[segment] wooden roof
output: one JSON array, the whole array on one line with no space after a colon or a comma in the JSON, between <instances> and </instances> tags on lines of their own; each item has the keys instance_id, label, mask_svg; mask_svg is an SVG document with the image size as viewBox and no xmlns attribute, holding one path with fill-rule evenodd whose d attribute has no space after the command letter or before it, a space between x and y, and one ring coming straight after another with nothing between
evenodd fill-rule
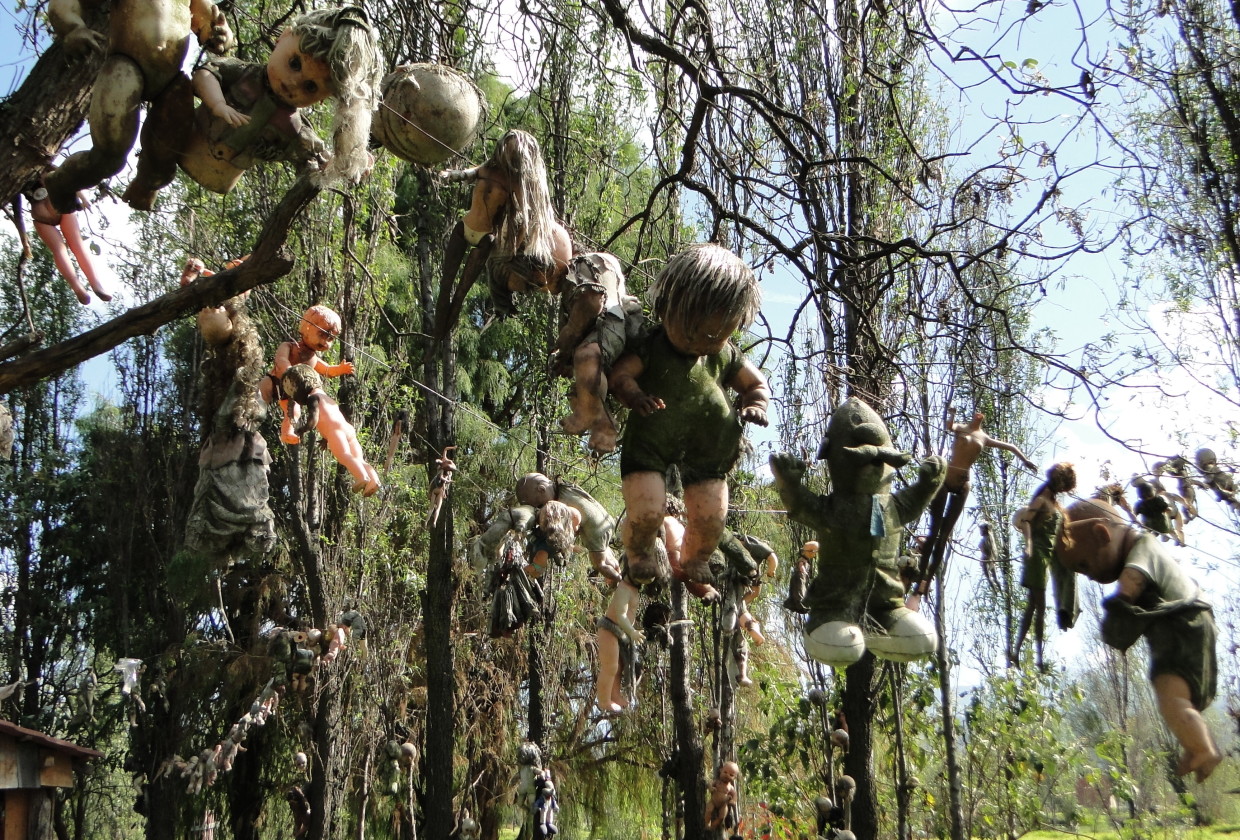
<instances>
[{"instance_id":1,"label":"wooden roof","mask_svg":"<svg viewBox=\"0 0 1240 840\"><path fill-rule=\"evenodd\" d=\"M7 721L0 720L0 736L8 736L19 742L27 742L43 748L63 753L76 758L96 758L104 756L102 752L92 749L79 746L70 742L50 736L32 729L28 729Z\"/></svg>"}]
</instances>

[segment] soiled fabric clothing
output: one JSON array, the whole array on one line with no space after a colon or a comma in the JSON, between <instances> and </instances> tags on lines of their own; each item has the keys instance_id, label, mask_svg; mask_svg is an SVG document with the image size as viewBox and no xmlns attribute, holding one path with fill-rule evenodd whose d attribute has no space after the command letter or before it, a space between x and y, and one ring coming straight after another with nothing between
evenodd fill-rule
<instances>
[{"instance_id":1,"label":"soiled fabric clothing","mask_svg":"<svg viewBox=\"0 0 1240 840\"><path fill-rule=\"evenodd\" d=\"M727 562L727 567L732 576L748 584L757 583L760 573L760 567L770 555L774 553L774 549L768 544L756 537L726 532L719 545L719 549Z\"/></svg>"},{"instance_id":2,"label":"soiled fabric clothing","mask_svg":"<svg viewBox=\"0 0 1240 840\"><path fill-rule=\"evenodd\" d=\"M589 552L600 552L608 549L617 522L598 501L582 488L570 482L560 479L555 482L556 490L556 500L578 511L582 517L578 532L579 543Z\"/></svg>"},{"instance_id":3,"label":"soiled fabric clothing","mask_svg":"<svg viewBox=\"0 0 1240 840\"><path fill-rule=\"evenodd\" d=\"M640 302L636 297L628 294L621 264L614 255L604 252L581 254L570 262L567 274L561 284L560 323L564 325L581 294L586 291L598 292L604 295L601 311L592 329L587 332L581 344L598 344L604 368L610 367L616 359L639 340L647 325Z\"/></svg>"},{"instance_id":4,"label":"soiled fabric clothing","mask_svg":"<svg viewBox=\"0 0 1240 840\"><path fill-rule=\"evenodd\" d=\"M1150 648L1150 680L1162 674L1176 674L1188 684L1193 705L1200 711L1208 707L1215 697L1217 680L1216 641L1217 632L1210 604L1202 598L1199 587L1167 552L1156 537L1144 533L1136 539L1125 560L1125 567L1139 570L1147 580L1147 585L1133 605L1112 596L1104 602L1105 615L1102 621L1102 639L1111 646L1124 651L1140 637L1145 638Z\"/></svg>"},{"instance_id":5,"label":"soiled fabric clothing","mask_svg":"<svg viewBox=\"0 0 1240 840\"><path fill-rule=\"evenodd\" d=\"M1020 583L1025 589L1045 591L1048 583L1048 570L1054 559L1055 541L1063 520L1063 513L1057 509L1048 514L1035 516L1030 526L1030 557L1024 562Z\"/></svg>"},{"instance_id":6,"label":"soiled fabric clothing","mask_svg":"<svg viewBox=\"0 0 1240 840\"><path fill-rule=\"evenodd\" d=\"M242 126L232 126L216 115L203 103L195 111L196 128L207 140L213 155L220 159L230 159L231 164L238 169L245 169L257 162L272 161L288 161L301 165L322 156L326 146L302 118L298 110L279 101L270 90L265 64L246 62L238 59L217 57L208 60L201 68L218 78L227 105L250 117L250 122Z\"/></svg>"},{"instance_id":7,"label":"soiled fabric clothing","mask_svg":"<svg viewBox=\"0 0 1240 840\"><path fill-rule=\"evenodd\" d=\"M622 477L635 472L651 471L665 474L672 464L679 465L685 486L713 479L723 479L739 459L742 425L727 386L738 375L745 361L744 354L730 342L717 355L697 357L685 355L673 348L661 326L654 329L635 349L644 366L636 384L648 395L662 399L667 407L644 417L631 413L624 433L620 468Z\"/></svg>"}]
</instances>

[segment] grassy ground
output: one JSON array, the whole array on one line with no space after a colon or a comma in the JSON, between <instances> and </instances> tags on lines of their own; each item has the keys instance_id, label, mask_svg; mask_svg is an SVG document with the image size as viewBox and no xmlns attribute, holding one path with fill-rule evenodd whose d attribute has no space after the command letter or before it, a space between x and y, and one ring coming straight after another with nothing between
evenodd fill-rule
<instances>
[{"instance_id":1,"label":"grassy ground","mask_svg":"<svg viewBox=\"0 0 1240 840\"><path fill-rule=\"evenodd\" d=\"M1240 837L1240 825L1227 824L1195 829L1187 829L1180 827L1170 827L1159 829L1153 829L1148 833L1143 835L1144 840L1235 840ZM1121 840L1119 833L1112 830L1093 831L1081 829L1075 832L1065 831L1039 830L1022 835L1022 840L1065 840L1065 838L1088 838L1088 840Z\"/></svg>"}]
</instances>

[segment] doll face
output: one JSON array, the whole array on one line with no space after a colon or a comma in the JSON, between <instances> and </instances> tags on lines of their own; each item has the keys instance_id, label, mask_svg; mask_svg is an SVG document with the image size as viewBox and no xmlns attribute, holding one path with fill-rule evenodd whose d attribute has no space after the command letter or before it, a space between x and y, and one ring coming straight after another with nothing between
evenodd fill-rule
<instances>
[{"instance_id":1,"label":"doll face","mask_svg":"<svg viewBox=\"0 0 1240 840\"><path fill-rule=\"evenodd\" d=\"M664 321L664 327L669 343L678 351L686 355L702 357L717 354L724 348L732 335L740 326L742 317L727 313L709 313L698 318L681 319L671 318Z\"/></svg>"},{"instance_id":2,"label":"doll face","mask_svg":"<svg viewBox=\"0 0 1240 840\"><path fill-rule=\"evenodd\" d=\"M1100 583L1111 583L1117 580L1123 567L1120 552L1125 540L1126 526L1118 525L1111 520L1098 517L1093 517L1066 522L1056 542L1056 552L1059 562L1069 571L1081 574Z\"/></svg>"},{"instance_id":3,"label":"doll face","mask_svg":"<svg viewBox=\"0 0 1240 840\"><path fill-rule=\"evenodd\" d=\"M322 60L301 51L298 38L290 27L282 33L268 61L267 74L271 87L277 98L293 108L303 108L323 101L334 93L329 66Z\"/></svg>"},{"instance_id":4,"label":"doll face","mask_svg":"<svg viewBox=\"0 0 1240 840\"><path fill-rule=\"evenodd\" d=\"M329 350L337 337L336 332L318 323L314 323L309 319L303 319L300 330L300 334L303 344L317 353L323 353Z\"/></svg>"}]
</instances>

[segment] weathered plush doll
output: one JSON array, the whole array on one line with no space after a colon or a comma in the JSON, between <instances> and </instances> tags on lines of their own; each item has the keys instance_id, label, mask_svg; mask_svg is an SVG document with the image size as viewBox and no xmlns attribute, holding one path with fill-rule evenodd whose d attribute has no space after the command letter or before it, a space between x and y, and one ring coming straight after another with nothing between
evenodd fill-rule
<instances>
[{"instance_id":1,"label":"weathered plush doll","mask_svg":"<svg viewBox=\"0 0 1240 840\"><path fill-rule=\"evenodd\" d=\"M536 793L533 807L534 815L534 837L538 840L544 840L559 833L555 821L559 808L555 786L550 768L544 768L535 780Z\"/></svg>"},{"instance_id":2,"label":"weathered plush doll","mask_svg":"<svg viewBox=\"0 0 1240 840\"><path fill-rule=\"evenodd\" d=\"M546 171L537 139L525 131L513 129L501 138L488 162L468 170L448 170L439 174L447 182L471 181L475 183L470 209L451 233L446 251L437 305L434 336L441 340L457 322L467 294L490 258L491 300L496 312L504 316L514 314L513 292L542 291L557 294L573 251L567 231L556 221L549 197ZM454 284L467 248L473 246L459 283Z\"/></svg>"},{"instance_id":3,"label":"weathered plush doll","mask_svg":"<svg viewBox=\"0 0 1240 840\"><path fill-rule=\"evenodd\" d=\"M525 568L526 573L535 578L542 578L552 561L566 562L575 545L577 532L581 522L581 515L579 511L555 500L549 500L539 508L536 517L536 525L531 535L527 555L529 563Z\"/></svg>"},{"instance_id":4,"label":"weathered plush doll","mask_svg":"<svg viewBox=\"0 0 1240 840\"><path fill-rule=\"evenodd\" d=\"M175 172L176 159L192 127L192 94L189 81L181 71L192 33L207 50L222 55L234 41L222 12L207 0L118 0L112 4L107 37L90 29L82 18L83 6L99 6L103 0L52 0L48 7L49 20L70 55L82 55L90 51L106 51L107 55L92 92L89 120L93 149L71 155L59 168L46 176L45 183L52 206L64 214L79 209L77 191L92 187L121 170L138 136L138 110L143 101L150 104L143 134L143 154L152 168L169 181Z\"/></svg>"},{"instance_id":5,"label":"weathered plush doll","mask_svg":"<svg viewBox=\"0 0 1240 840\"><path fill-rule=\"evenodd\" d=\"M228 58L212 59L195 71L192 87L202 102L194 113L194 128L177 162L199 184L215 193L229 193L244 171L258 162L286 160L300 167L327 165L321 170L324 183L340 179L357 182L374 163L367 149L372 115L377 105L382 66L375 33L363 8L350 5L335 9L320 9L298 16L282 33L265 65ZM336 101L332 151L328 154L322 141L302 119L298 111L330 98ZM149 209L156 193L171 177L144 171L140 156L137 176L126 192L126 200L139 209Z\"/></svg>"},{"instance_id":6,"label":"weathered plush doll","mask_svg":"<svg viewBox=\"0 0 1240 840\"><path fill-rule=\"evenodd\" d=\"M853 396L833 412L818 456L828 462L832 491L823 497L802 486L807 464L794 456L777 452L769 458L776 486L791 519L816 530L821 548L817 572L804 603L810 608L804 638L807 653L822 662L839 667L857 662L868 648L877 656L904 662L932 653L938 640L932 625L922 615L905 607L897 563L904 526L918 519L945 479L947 462L933 455L920 464L916 481L896 494L891 491L896 468L909 464L911 456L895 449L883 420L870 406Z\"/></svg>"},{"instance_id":7,"label":"weathered plush doll","mask_svg":"<svg viewBox=\"0 0 1240 840\"><path fill-rule=\"evenodd\" d=\"M1196 504L1195 490L1206 486L1192 474L1192 468L1188 459L1180 454L1164 461L1155 463L1151 468L1156 483L1164 473L1176 477L1183 513L1182 520L1186 523L1196 518L1198 514Z\"/></svg>"},{"instance_id":8,"label":"weathered plush doll","mask_svg":"<svg viewBox=\"0 0 1240 840\"><path fill-rule=\"evenodd\" d=\"M1183 533L1178 509L1165 493L1159 492L1159 486L1143 477L1138 475L1131 480L1137 491L1138 501L1133 509L1140 524L1165 538L1170 537L1183 546Z\"/></svg>"},{"instance_id":9,"label":"weathered plush doll","mask_svg":"<svg viewBox=\"0 0 1240 840\"><path fill-rule=\"evenodd\" d=\"M794 564L790 578L788 595L783 604L784 608L799 614L807 614L809 611L805 604L809 579L813 572L813 565L817 558L820 544L815 540L805 542Z\"/></svg>"},{"instance_id":10,"label":"weathered plush doll","mask_svg":"<svg viewBox=\"0 0 1240 840\"><path fill-rule=\"evenodd\" d=\"M989 436L982 428L985 417L981 412L975 412L970 423L953 423L954 409L948 409L948 429L953 433L953 441L948 460L947 477L929 507L930 522L928 535L922 549L916 594L925 595L929 590L930 584L940 568L955 525L969 495L971 470L985 448L995 448L1011 452L1028 470L1037 470L1036 465L1015 445Z\"/></svg>"},{"instance_id":11,"label":"weathered plush doll","mask_svg":"<svg viewBox=\"0 0 1240 840\"><path fill-rule=\"evenodd\" d=\"M71 256L76 259L77 264L90 286L103 302L108 302L113 298L102 279L107 275L106 266L96 266L89 249L83 240L75 211L61 213L53 207L45 188L37 187L27 194L36 233L51 253L56 269L66 281L82 305L88 305L91 301L90 293L79 280Z\"/></svg>"},{"instance_id":12,"label":"weathered plush doll","mask_svg":"<svg viewBox=\"0 0 1240 840\"><path fill-rule=\"evenodd\" d=\"M438 516L443 503L447 496L453 479L453 475L458 469L453 460L449 458L448 454L455 446L446 447L441 457L436 459L436 464L438 471L431 483L429 497L430 513L427 520L427 527L434 527L437 522Z\"/></svg>"},{"instance_id":13,"label":"weathered plush doll","mask_svg":"<svg viewBox=\"0 0 1240 840\"><path fill-rule=\"evenodd\" d=\"M637 647L644 642L644 635L634 624L641 592L627 575L616 585L605 614L597 622L597 635L599 668L596 685L595 704L603 712L617 713L628 707L630 702L625 691L635 689Z\"/></svg>"},{"instance_id":14,"label":"weathered plush doll","mask_svg":"<svg viewBox=\"0 0 1240 840\"><path fill-rule=\"evenodd\" d=\"M1087 499L1068 506L1066 522L1054 546L1059 561L1068 569L1102 583L1118 582L1115 594L1103 601L1102 640L1122 652L1143 636L1149 647L1150 675L1161 716L1184 749L1176 770L1181 776L1194 772L1198 781L1204 781L1221 762L1222 755L1201 714L1211 703L1216 693L1216 628L1210 604L1202 598L1202 591L1153 535L1133 530L1109 504Z\"/></svg>"},{"instance_id":15,"label":"weathered plush doll","mask_svg":"<svg viewBox=\"0 0 1240 840\"><path fill-rule=\"evenodd\" d=\"M1235 511L1240 511L1240 500L1236 496L1237 490L1234 476L1220 465L1214 451L1208 448L1200 448L1195 455L1195 460L1198 467L1204 475L1206 485L1213 490L1217 499L1231 507Z\"/></svg>"},{"instance_id":16,"label":"weathered plush doll","mask_svg":"<svg viewBox=\"0 0 1240 840\"><path fill-rule=\"evenodd\" d=\"M291 403L281 394L280 381L290 366L301 364L308 365L322 377L335 377L354 373L355 368L352 362L347 360L335 365L327 365L318 354L328 351L340 333L342 326L340 316L328 307L316 304L304 312L299 323L300 340L283 342L277 349L271 372L260 384L260 393L264 401L269 403L279 397L283 415L281 441L287 444L296 444L299 439L292 429L298 413L296 405Z\"/></svg>"},{"instance_id":17,"label":"weathered plush doll","mask_svg":"<svg viewBox=\"0 0 1240 840\"><path fill-rule=\"evenodd\" d=\"M570 434L590 433L589 447L596 452L605 453L615 451L617 431L606 405L608 386L607 374L611 366L639 337L646 323L639 300L626 292L624 275L618 259L609 253L589 253L574 257L562 283L560 330L554 354L559 373L573 376L574 384L570 397L573 412L561 420L562 427Z\"/></svg>"},{"instance_id":18,"label":"weathered plush doll","mask_svg":"<svg viewBox=\"0 0 1240 840\"><path fill-rule=\"evenodd\" d=\"M712 784L705 813L705 825L707 830L714 831L735 826L737 821L735 812L737 799L736 782L740 775L739 767L735 762L727 761L721 765Z\"/></svg>"},{"instance_id":19,"label":"weathered plush doll","mask_svg":"<svg viewBox=\"0 0 1240 840\"><path fill-rule=\"evenodd\" d=\"M309 365L298 364L288 368L281 379L282 390L287 398L306 408L299 425L294 431L298 442L306 431L313 430L322 435L329 449L338 462L348 470L354 479L353 490L367 496L374 495L381 487L379 476L373 466L366 462L354 428L345 418L335 400L323 391L321 378Z\"/></svg>"},{"instance_id":20,"label":"weathered plush doll","mask_svg":"<svg viewBox=\"0 0 1240 840\"><path fill-rule=\"evenodd\" d=\"M1075 472L1071 463L1056 463L1046 471L1047 481L1036 490L1029 505L1017 511L1012 524L1023 534L1025 541L1021 585L1028 590L1027 600L1012 654L1011 665L1018 664L1022 645L1032 625L1034 629L1037 667L1044 668L1043 652L1045 612L1045 592L1049 573L1056 603L1058 624L1062 630L1070 629L1075 623L1079 610L1074 577L1056 560L1053 549L1056 535L1062 524L1063 510L1059 502L1059 495L1072 491L1076 484Z\"/></svg>"},{"instance_id":21,"label":"weathered plush doll","mask_svg":"<svg viewBox=\"0 0 1240 840\"><path fill-rule=\"evenodd\" d=\"M611 379L613 394L633 411L625 430L620 468L629 523L622 533L631 577L640 582L652 580L660 568L655 539L663 520L666 501L665 473L674 464L681 468L687 517L682 566L688 580L710 582L709 558L721 538L728 501L727 475L739 459L744 421L766 426L770 390L765 376L730 340L733 333L751 323L760 306L760 289L752 270L739 257L714 244L697 244L674 256L649 289L653 310L662 323L613 365ZM728 391L739 394L739 411Z\"/></svg>"}]
</instances>

